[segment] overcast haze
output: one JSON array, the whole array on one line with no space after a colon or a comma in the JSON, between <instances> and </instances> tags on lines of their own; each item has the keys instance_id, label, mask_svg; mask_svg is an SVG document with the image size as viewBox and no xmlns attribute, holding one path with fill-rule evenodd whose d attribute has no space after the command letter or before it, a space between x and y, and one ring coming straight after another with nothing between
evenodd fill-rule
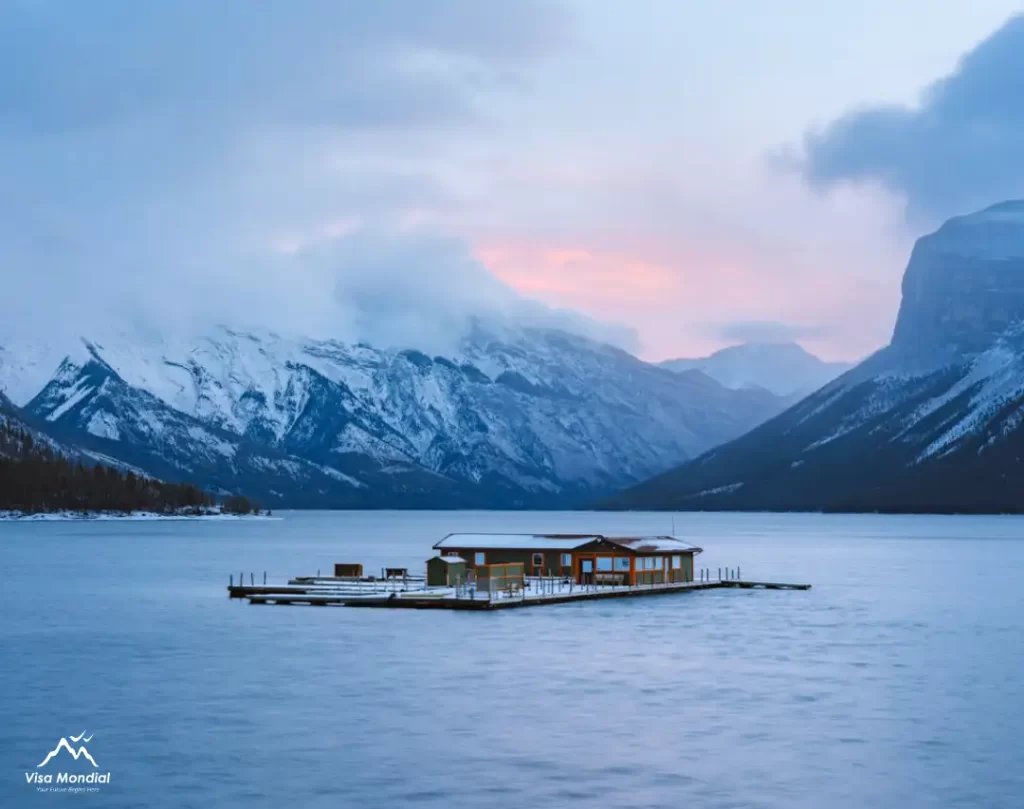
<instances>
[{"instance_id":1,"label":"overcast haze","mask_svg":"<svg viewBox=\"0 0 1024 809\"><path fill-rule=\"evenodd\" d=\"M0 8L0 267L10 302L5 331L89 331L96 323L190 329L218 321L396 345L442 346L474 314L567 326L654 359L702 354L741 340L796 340L828 359L859 358L888 340L899 299L899 282L913 238L950 216L1024 193L1024 23L1012 2L864 2L837 9L807 0L713 4L651 0L523 0L499 4L462 0L293 1L286 4L188 0L168 3L7 1Z\"/></svg>"}]
</instances>

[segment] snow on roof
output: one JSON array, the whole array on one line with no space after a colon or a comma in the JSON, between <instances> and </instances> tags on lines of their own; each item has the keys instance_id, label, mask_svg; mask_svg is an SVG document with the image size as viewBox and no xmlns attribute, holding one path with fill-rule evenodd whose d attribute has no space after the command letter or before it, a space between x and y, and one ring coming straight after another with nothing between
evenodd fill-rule
<instances>
[{"instance_id":1,"label":"snow on roof","mask_svg":"<svg viewBox=\"0 0 1024 809\"><path fill-rule=\"evenodd\" d=\"M432 547L436 548L539 550L572 550L598 540L604 540L635 552L689 552L698 553L703 550L678 537L670 536L609 536L598 534L537 534L457 533L448 535Z\"/></svg>"},{"instance_id":2,"label":"snow on roof","mask_svg":"<svg viewBox=\"0 0 1024 809\"><path fill-rule=\"evenodd\" d=\"M466 560L461 557L457 556L449 555L440 556L434 557L446 563L453 564L465 564Z\"/></svg>"},{"instance_id":3,"label":"snow on roof","mask_svg":"<svg viewBox=\"0 0 1024 809\"><path fill-rule=\"evenodd\" d=\"M450 534L433 546L434 548L509 549L536 550L568 550L601 539L600 535L592 534L581 535L534 534L468 533Z\"/></svg>"},{"instance_id":4,"label":"snow on roof","mask_svg":"<svg viewBox=\"0 0 1024 809\"><path fill-rule=\"evenodd\" d=\"M618 537L610 536L604 538L609 541L637 552L687 552L700 553L702 549L689 543L679 537L660 535L655 536Z\"/></svg>"}]
</instances>

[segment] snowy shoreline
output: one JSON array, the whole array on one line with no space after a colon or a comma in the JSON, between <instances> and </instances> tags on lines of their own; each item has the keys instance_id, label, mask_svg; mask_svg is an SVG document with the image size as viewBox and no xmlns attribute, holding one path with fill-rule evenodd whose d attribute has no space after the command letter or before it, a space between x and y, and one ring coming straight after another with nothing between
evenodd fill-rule
<instances>
[{"instance_id":1,"label":"snowy shoreline","mask_svg":"<svg viewBox=\"0 0 1024 809\"><path fill-rule=\"evenodd\" d=\"M212 513L204 514L166 514L154 512L88 512L66 511L43 513L26 513L6 511L0 511L0 521L101 521L106 520L129 521L194 521L217 520L282 520L283 518L269 515Z\"/></svg>"}]
</instances>

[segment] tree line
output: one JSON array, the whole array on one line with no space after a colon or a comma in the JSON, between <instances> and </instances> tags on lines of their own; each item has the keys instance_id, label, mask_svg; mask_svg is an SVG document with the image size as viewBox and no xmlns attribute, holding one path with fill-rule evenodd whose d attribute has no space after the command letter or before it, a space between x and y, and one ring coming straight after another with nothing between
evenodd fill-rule
<instances>
[{"instance_id":1,"label":"tree line","mask_svg":"<svg viewBox=\"0 0 1024 809\"><path fill-rule=\"evenodd\" d=\"M45 442L37 441L30 432L0 416L0 511L18 511L28 513L67 511L112 511L117 512L148 511L162 513L201 514L215 506L215 498L192 483L169 483L99 464L92 465L69 459ZM224 510L234 513L259 512L245 497L231 497L226 501Z\"/></svg>"}]
</instances>

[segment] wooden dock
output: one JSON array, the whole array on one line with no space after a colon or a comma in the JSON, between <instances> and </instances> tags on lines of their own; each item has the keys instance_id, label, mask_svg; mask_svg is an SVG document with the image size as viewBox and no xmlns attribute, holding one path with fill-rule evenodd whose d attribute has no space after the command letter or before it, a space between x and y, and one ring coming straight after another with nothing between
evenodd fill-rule
<instances>
[{"instance_id":1,"label":"wooden dock","mask_svg":"<svg viewBox=\"0 0 1024 809\"><path fill-rule=\"evenodd\" d=\"M603 599L639 597L716 589L732 589L810 590L811 585L737 580L721 580L626 586L577 586L545 592L543 584L537 591L522 590L516 593L499 593L492 596L476 592L473 597L461 596L446 588L427 588L421 585L404 590L394 589L388 591L383 582L373 589L366 583L352 584L317 581L306 585L306 579L294 579L287 585L228 586L231 598L247 598L251 604L276 605L331 606L395 609L438 609L482 611L560 604Z\"/></svg>"}]
</instances>

